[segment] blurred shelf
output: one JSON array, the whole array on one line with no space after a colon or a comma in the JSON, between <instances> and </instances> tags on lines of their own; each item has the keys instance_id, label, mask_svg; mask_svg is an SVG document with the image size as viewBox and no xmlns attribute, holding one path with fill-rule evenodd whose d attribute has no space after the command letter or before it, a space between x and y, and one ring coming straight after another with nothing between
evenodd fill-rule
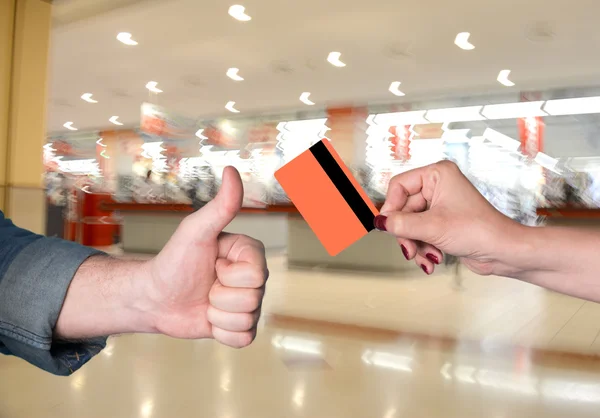
<instances>
[{"instance_id":1,"label":"blurred shelf","mask_svg":"<svg viewBox=\"0 0 600 418\"><path fill-rule=\"evenodd\" d=\"M159 213L166 214L175 212L176 213L190 213L194 211L192 205L185 204L167 203L163 204L159 203L102 203L102 209L106 210L124 212L149 213ZM273 213L298 213L297 209L292 205L273 205L263 208L242 208L240 212L243 213L254 213L258 214Z\"/></svg>"},{"instance_id":2,"label":"blurred shelf","mask_svg":"<svg viewBox=\"0 0 600 418\"><path fill-rule=\"evenodd\" d=\"M565 206L566 207L550 208L538 208L536 211L537 215L542 216L558 218L585 219L600 219L600 208L569 207Z\"/></svg>"}]
</instances>

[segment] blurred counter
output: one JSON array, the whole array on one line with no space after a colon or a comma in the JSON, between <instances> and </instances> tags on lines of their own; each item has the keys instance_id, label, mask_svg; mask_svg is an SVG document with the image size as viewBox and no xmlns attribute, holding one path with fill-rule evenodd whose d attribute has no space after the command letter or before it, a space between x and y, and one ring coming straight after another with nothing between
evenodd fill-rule
<instances>
[{"instance_id":1,"label":"blurred counter","mask_svg":"<svg viewBox=\"0 0 600 418\"><path fill-rule=\"evenodd\" d=\"M600 208L590 208L570 206L564 206L566 207L546 208L538 208L536 212L540 216L544 216L550 218L566 218L576 220L576 219L583 220L591 220L593 219L600 220Z\"/></svg>"},{"instance_id":2,"label":"blurred counter","mask_svg":"<svg viewBox=\"0 0 600 418\"><path fill-rule=\"evenodd\" d=\"M117 212L122 219L121 240L125 252L132 253L157 253L164 246L183 218L194 211L191 205L181 204L150 204L128 203L112 203L103 205L105 209ZM290 211L296 212L295 207L285 206L273 206L265 208L243 208L240 213L224 231L251 236L262 241L269 250L286 248L287 242L287 216Z\"/></svg>"},{"instance_id":3,"label":"blurred counter","mask_svg":"<svg viewBox=\"0 0 600 418\"><path fill-rule=\"evenodd\" d=\"M546 225L551 226L555 226L572 227L589 229L591 228L600 229L600 208L591 208L572 206L562 206L564 207L544 208L538 208L536 211L538 216L544 216L546 219Z\"/></svg>"},{"instance_id":4,"label":"blurred counter","mask_svg":"<svg viewBox=\"0 0 600 418\"><path fill-rule=\"evenodd\" d=\"M333 258L326 251L308 225L299 214L290 214L288 218L288 265L292 267L315 267L352 270L373 271L378 272L410 270L418 270L414 263L405 260L395 239L388 234L373 231Z\"/></svg>"},{"instance_id":5,"label":"blurred counter","mask_svg":"<svg viewBox=\"0 0 600 418\"><path fill-rule=\"evenodd\" d=\"M243 208L240 213L224 231L228 232L244 234L262 241L267 250L287 249L288 264L292 267L314 267L371 271L392 271L417 269L413 263L406 262L395 239L387 234L372 232L335 257L330 257L311 229L293 206L271 206L264 208ZM122 233L121 240L125 253L157 253L166 243L184 217L192 213L194 209L189 205L177 204L104 203L103 209L118 212L122 220Z\"/></svg>"}]
</instances>

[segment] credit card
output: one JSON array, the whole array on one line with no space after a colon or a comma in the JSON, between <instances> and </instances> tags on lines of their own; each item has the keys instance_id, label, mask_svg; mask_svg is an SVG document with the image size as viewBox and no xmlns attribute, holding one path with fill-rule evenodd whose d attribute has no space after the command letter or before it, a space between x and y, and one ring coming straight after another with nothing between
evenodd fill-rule
<instances>
[{"instance_id":1,"label":"credit card","mask_svg":"<svg viewBox=\"0 0 600 418\"><path fill-rule=\"evenodd\" d=\"M275 177L329 254L335 256L374 229L373 221L378 211L328 140L324 138L275 172Z\"/></svg>"}]
</instances>

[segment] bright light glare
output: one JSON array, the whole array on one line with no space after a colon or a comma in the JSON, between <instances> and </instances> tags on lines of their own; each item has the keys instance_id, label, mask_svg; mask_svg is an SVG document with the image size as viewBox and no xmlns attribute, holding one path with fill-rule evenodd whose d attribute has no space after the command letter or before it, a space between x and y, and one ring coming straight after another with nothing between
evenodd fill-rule
<instances>
[{"instance_id":1,"label":"bright light glare","mask_svg":"<svg viewBox=\"0 0 600 418\"><path fill-rule=\"evenodd\" d=\"M106 147L108 146L103 143L103 138L99 138L96 142L96 144L101 146L102 147Z\"/></svg>"},{"instance_id":2,"label":"bright light glare","mask_svg":"<svg viewBox=\"0 0 600 418\"><path fill-rule=\"evenodd\" d=\"M365 364L372 365L388 369L409 372L409 373L413 371L412 366L413 359L410 357L385 352L366 350L361 358Z\"/></svg>"},{"instance_id":3,"label":"bright light glare","mask_svg":"<svg viewBox=\"0 0 600 418\"><path fill-rule=\"evenodd\" d=\"M484 132L483 137L495 144L502 147L512 151L517 151L522 144L518 141L491 128L487 128Z\"/></svg>"},{"instance_id":4,"label":"bright light glare","mask_svg":"<svg viewBox=\"0 0 600 418\"><path fill-rule=\"evenodd\" d=\"M311 93L309 92L303 92L300 97L299 100L303 103L310 106L314 105L315 103L310 100L309 97Z\"/></svg>"},{"instance_id":5,"label":"bright light glare","mask_svg":"<svg viewBox=\"0 0 600 418\"><path fill-rule=\"evenodd\" d=\"M241 5L234 5L230 7L228 12L230 16L239 21L246 22L246 21L250 21L252 19L249 15L245 13L245 7Z\"/></svg>"},{"instance_id":6,"label":"bright light glare","mask_svg":"<svg viewBox=\"0 0 600 418\"><path fill-rule=\"evenodd\" d=\"M272 338L272 344L277 348L283 349L287 351L299 352L299 353L315 355L322 355L322 343L319 341L301 338L297 337L283 336L278 335Z\"/></svg>"},{"instance_id":7,"label":"bright light glare","mask_svg":"<svg viewBox=\"0 0 600 418\"><path fill-rule=\"evenodd\" d=\"M120 126L121 126L124 124L119 121L118 120L119 117L117 116L112 116L109 120L110 123Z\"/></svg>"},{"instance_id":8,"label":"bright light glare","mask_svg":"<svg viewBox=\"0 0 600 418\"><path fill-rule=\"evenodd\" d=\"M401 85L401 82L397 81L393 81L395 82L392 82L389 88L389 91L393 94L400 97L405 96L405 93L399 90L399 86Z\"/></svg>"},{"instance_id":9,"label":"bright light glare","mask_svg":"<svg viewBox=\"0 0 600 418\"><path fill-rule=\"evenodd\" d=\"M399 126L421 124L427 124L431 122L424 118L426 111L422 110L420 111L412 111L378 114L373 118L373 122L378 125L393 126Z\"/></svg>"},{"instance_id":10,"label":"bright light glare","mask_svg":"<svg viewBox=\"0 0 600 418\"><path fill-rule=\"evenodd\" d=\"M454 42L458 47L464 50L471 50L475 49L475 47L471 42L470 44L469 39L471 34L468 32L462 32L457 35Z\"/></svg>"},{"instance_id":11,"label":"bright light glare","mask_svg":"<svg viewBox=\"0 0 600 418\"><path fill-rule=\"evenodd\" d=\"M95 104L93 103L98 103L99 102L93 99L92 98L93 93L84 93L81 97L81 99L89 103Z\"/></svg>"},{"instance_id":12,"label":"bright light glare","mask_svg":"<svg viewBox=\"0 0 600 418\"><path fill-rule=\"evenodd\" d=\"M99 165L96 159L87 159L85 160L57 161L58 166L60 171L67 173L73 173L95 175L100 175Z\"/></svg>"},{"instance_id":13,"label":"bright light glare","mask_svg":"<svg viewBox=\"0 0 600 418\"><path fill-rule=\"evenodd\" d=\"M441 138L447 143L461 143L468 142L469 139L468 136L470 129L458 129L454 130L445 130Z\"/></svg>"},{"instance_id":14,"label":"bright light glare","mask_svg":"<svg viewBox=\"0 0 600 418\"><path fill-rule=\"evenodd\" d=\"M204 136L203 133L204 129L203 128L196 130L195 136L202 140L208 139L208 137Z\"/></svg>"},{"instance_id":15,"label":"bright light glare","mask_svg":"<svg viewBox=\"0 0 600 418\"><path fill-rule=\"evenodd\" d=\"M150 91L156 93L160 93L164 92L160 89L156 87L158 83L154 81L151 81L146 84L146 88Z\"/></svg>"},{"instance_id":16,"label":"bright light glare","mask_svg":"<svg viewBox=\"0 0 600 418\"><path fill-rule=\"evenodd\" d=\"M548 116L541 108L544 102L542 101L536 101L534 102L525 102L490 105L484 106L482 113L487 119L495 120L543 116Z\"/></svg>"},{"instance_id":17,"label":"bright light glare","mask_svg":"<svg viewBox=\"0 0 600 418\"><path fill-rule=\"evenodd\" d=\"M152 171L159 173L167 172L167 161L166 157L162 154L165 150L162 146L162 142L150 142L142 144L142 156L152 160Z\"/></svg>"},{"instance_id":18,"label":"bright light glare","mask_svg":"<svg viewBox=\"0 0 600 418\"><path fill-rule=\"evenodd\" d=\"M541 166L547 169L556 173L559 173L556 167L559 161L557 159L553 158L548 155L541 152L538 152L534 160L537 163Z\"/></svg>"},{"instance_id":19,"label":"bright light glare","mask_svg":"<svg viewBox=\"0 0 600 418\"><path fill-rule=\"evenodd\" d=\"M515 86L515 83L514 83L508 78L511 72L511 70L501 70L497 78L498 82L499 82L504 85L504 86L509 87Z\"/></svg>"},{"instance_id":20,"label":"bright light glare","mask_svg":"<svg viewBox=\"0 0 600 418\"><path fill-rule=\"evenodd\" d=\"M232 101L230 101L226 104L225 108L229 111L233 113L239 113L241 112L234 107L236 102Z\"/></svg>"},{"instance_id":21,"label":"bright light glare","mask_svg":"<svg viewBox=\"0 0 600 418\"><path fill-rule=\"evenodd\" d=\"M305 386L304 381L300 380L296 385L295 390L294 388L293 401L294 405L298 408L302 408L304 402L305 394Z\"/></svg>"},{"instance_id":22,"label":"bright light glare","mask_svg":"<svg viewBox=\"0 0 600 418\"><path fill-rule=\"evenodd\" d=\"M600 113L600 97L586 97L582 98L551 100L547 101L544 107L544 111L550 115L570 115L585 114Z\"/></svg>"},{"instance_id":23,"label":"bright light glare","mask_svg":"<svg viewBox=\"0 0 600 418\"><path fill-rule=\"evenodd\" d=\"M62 125L67 129L73 131L77 131L78 129L73 126L73 122L69 121Z\"/></svg>"},{"instance_id":24,"label":"bright light glare","mask_svg":"<svg viewBox=\"0 0 600 418\"><path fill-rule=\"evenodd\" d=\"M327 61L331 64L337 67L345 67L346 65L345 63L340 60L341 54L340 52L331 52L328 56Z\"/></svg>"},{"instance_id":25,"label":"bright light glare","mask_svg":"<svg viewBox=\"0 0 600 418\"><path fill-rule=\"evenodd\" d=\"M154 404L153 404L152 400L147 400L141 405L140 410L140 414L142 418L149 418L152 416L153 408Z\"/></svg>"},{"instance_id":26,"label":"bright light glare","mask_svg":"<svg viewBox=\"0 0 600 418\"><path fill-rule=\"evenodd\" d=\"M441 109L435 109L427 111L425 118L429 121L433 123L467 122L472 121L484 120L485 118L481 113L482 106L470 106L466 107L462 107Z\"/></svg>"},{"instance_id":27,"label":"bright light glare","mask_svg":"<svg viewBox=\"0 0 600 418\"><path fill-rule=\"evenodd\" d=\"M132 34L127 32L122 32L117 35L117 39L121 42L126 45L132 46L139 45L137 44L139 43L132 39Z\"/></svg>"},{"instance_id":28,"label":"bright light glare","mask_svg":"<svg viewBox=\"0 0 600 418\"><path fill-rule=\"evenodd\" d=\"M230 78L235 81L242 81L245 79L239 75L239 69L237 68L229 68L226 73L226 75Z\"/></svg>"}]
</instances>

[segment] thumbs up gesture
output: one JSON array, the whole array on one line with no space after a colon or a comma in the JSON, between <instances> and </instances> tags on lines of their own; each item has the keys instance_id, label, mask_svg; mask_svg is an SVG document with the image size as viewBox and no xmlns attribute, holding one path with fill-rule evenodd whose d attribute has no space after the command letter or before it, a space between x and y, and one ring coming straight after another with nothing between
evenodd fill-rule
<instances>
[{"instance_id":1,"label":"thumbs up gesture","mask_svg":"<svg viewBox=\"0 0 600 418\"><path fill-rule=\"evenodd\" d=\"M165 247L149 264L148 299L152 301L153 323L156 331L177 338L212 338L226 345L239 348L249 345L254 340L268 273L263 243L246 236L221 232L234 218L242 207L243 187L239 174L235 168L227 167L224 172L222 186L217 196L203 208L184 219Z\"/></svg>"}]
</instances>

